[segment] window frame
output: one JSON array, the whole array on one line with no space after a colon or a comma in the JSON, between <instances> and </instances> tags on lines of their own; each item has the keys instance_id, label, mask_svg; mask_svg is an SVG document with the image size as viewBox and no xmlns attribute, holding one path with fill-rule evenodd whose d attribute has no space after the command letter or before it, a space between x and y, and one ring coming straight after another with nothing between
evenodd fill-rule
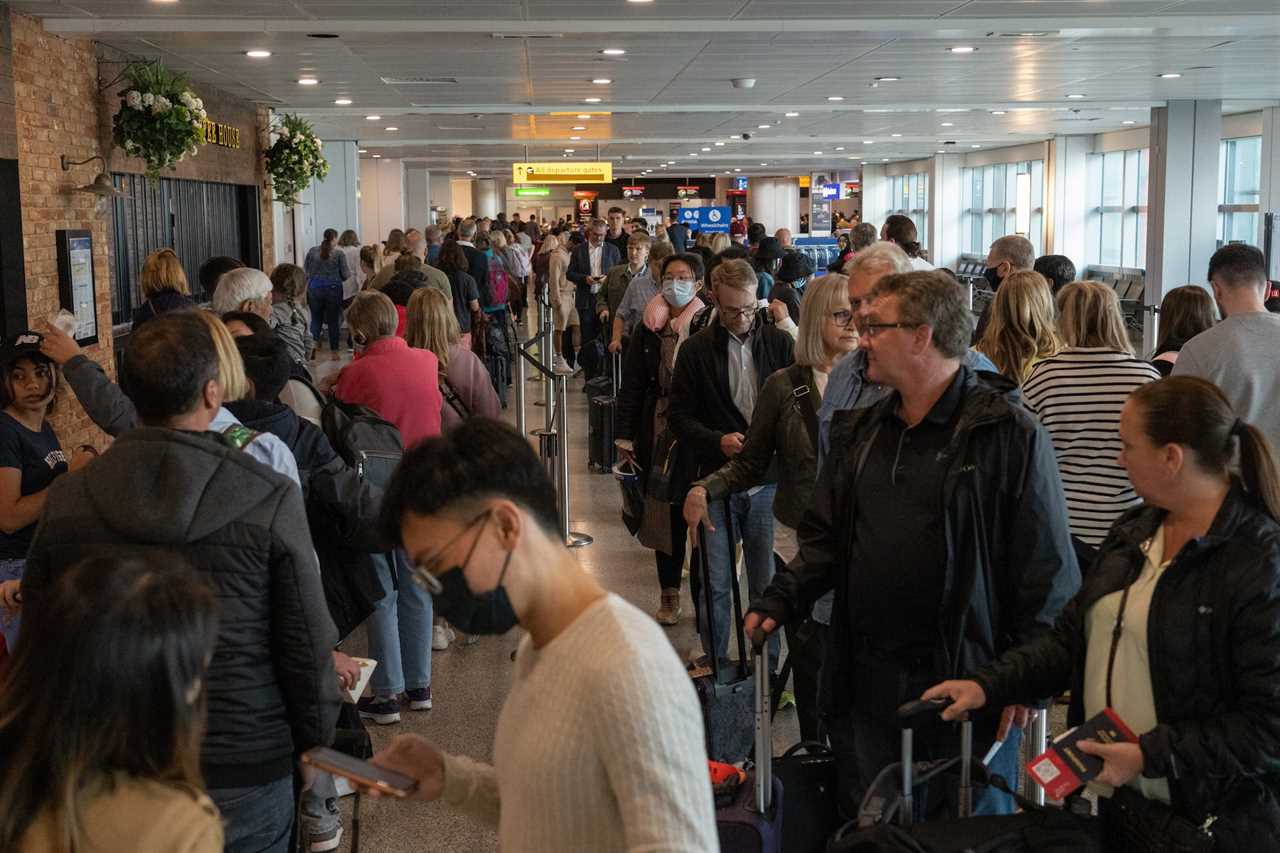
<instances>
[{"instance_id":1,"label":"window frame","mask_svg":"<svg viewBox=\"0 0 1280 853\"><path fill-rule=\"evenodd\" d=\"M1026 236L1032 243L1037 254L1042 254L1045 238L1045 161L1040 158L961 168L962 199L961 222L962 251L966 254L986 256L992 242L1000 237L1016 233L1016 187L1018 174L1031 174L1032 203ZM1040 180L1035 180L1038 171Z\"/></svg>"}]
</instances>

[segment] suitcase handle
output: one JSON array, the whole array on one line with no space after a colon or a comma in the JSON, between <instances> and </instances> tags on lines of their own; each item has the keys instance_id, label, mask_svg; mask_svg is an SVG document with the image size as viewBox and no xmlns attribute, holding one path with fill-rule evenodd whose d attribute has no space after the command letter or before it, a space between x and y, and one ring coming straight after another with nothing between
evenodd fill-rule
<instances>
[{"instance_id":1,"label":"suitcase handle","mask_svg":"<svg viewBox=\"0 0 1280 853\"><path fill-rule=\"evenodd\" d=\"M913 820L914 790L913 772L914 768L913 750L914 728L921 723L930 724L936 722L936 716L951 704L952 700L946 697L932 700L916 700L905 703L898 708L897 713L901 727L902 807L899 814L901 826L910 826ZM972 722L966 718L960 725L960 777L958 793L957 814L958 818L966 818L972 815L972 750Z\"/></svg>"},{"instance_id":2,"label":"suitcase handle","mask_svg":"<svg viewBox=\"0 0 1280 853\"><path fill-rule=\"evenodd\" d=\"M904 703L896 710L901 728L916 728L935 722L942 711L949 707L953 700L948 697L929 700L915 700Z\"/></svg>"},{"instance_id":3,"label":"suitcase handle","mask_svg":"<svg viewBox=\"0 0 1280 853\"><path fill-rule=\"evenodd\" d=\"M758 813L767 814L773 806L772 764L773 760L771 698L769 679L770 675L767 650L767 634L758 627L751 636L755 679L754 689L755 693L755 805Z\"/></svg>"}]
</instances>

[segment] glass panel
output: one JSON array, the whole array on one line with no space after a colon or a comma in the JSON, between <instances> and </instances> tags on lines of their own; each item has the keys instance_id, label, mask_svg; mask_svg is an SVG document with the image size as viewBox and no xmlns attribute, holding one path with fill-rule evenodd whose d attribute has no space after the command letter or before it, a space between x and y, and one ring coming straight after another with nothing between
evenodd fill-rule
<instances>
[{"instance_id":1,"label":"glass panel","mask_svg":"<svg viewBox=\"0 0 1280 853\"><path fill-rule=\"evenodd\" d=\"M1249 137L1228 141L1227 167L1230 178L1226 187L1226 204L1250 204L1258 202L1260 195L1261 137Z\"/></svg>"},{"instance_id":2,"label":"glass panel","mask_svg":"<svg viewBox=\"0 0 1280 853\"><path fill-rule=\"evenodd\" d=\"M1124 191L1123 181L1124 175L1124 152L1109 152L1104 155L1102 193L1103 206L1119 206L1123 205Z\"/></svg>"},{"instance_id":3,"label":"glass panel","mask_svg":"<svg viewBox=\"0 0 1280 853\"><path fill-rule=\"evenodd\" d=\"M1150 148L1143 148L1140 152L1138 185L1139 189L1138 198L1138 204L1145 207L1148 201L1149 162Z\"/></svg>"},{"instance_id":4,"label":"glass panel","mask_svg":"<svg viewBox=\"0 0 1280 853\"><path fill-rule=\"evenodd\" d=\"M1102 213L1101 245L1099 262L1104 265L1121 265L1122 213Z\"/></svg>"}]
</instances>

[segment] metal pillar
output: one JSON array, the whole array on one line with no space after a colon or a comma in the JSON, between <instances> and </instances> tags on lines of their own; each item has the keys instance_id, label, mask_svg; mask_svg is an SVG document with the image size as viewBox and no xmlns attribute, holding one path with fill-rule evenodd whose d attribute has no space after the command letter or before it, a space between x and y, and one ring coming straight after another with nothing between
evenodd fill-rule
<instances>
[{"instance_id":1,"label":"metal pillar","mask_svg":"<svg viewBox=\"0 0 1280 853\"><path fill-rule=\"evenodd\" d=\"M1033 708L1026 743L1026 751L1027 763L1044 753L1047 748L1048 734L1048 708ZM1045 795L1044 788L1037 784L1033 777L1027 774L1024 783L1024 795L1038 805L1044 806L1045 802Z\"/></svg>"},{"instance_id":2,"label":"metal pillar","mask_svg":"<svg viewBox=\"0 0 1280 853\"><path fill-rule=\"evenodd\" d=\"M554 379L556 387L557 433L560 438L560 452L558 460L559 474L557 485L559 489L561 530L566 546L572 548L581 547L592 544L594 540L590 535L570 530L570 494L569 471L567 448L568 444L567 419L568 412L567 397L568 376L558 373Z\"/></svg>"}]
</instances>

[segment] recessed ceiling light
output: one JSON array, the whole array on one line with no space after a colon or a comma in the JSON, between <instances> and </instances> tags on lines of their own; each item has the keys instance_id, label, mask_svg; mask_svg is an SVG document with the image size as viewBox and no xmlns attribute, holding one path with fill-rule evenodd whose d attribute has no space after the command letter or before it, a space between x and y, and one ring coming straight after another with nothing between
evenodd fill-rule
<instances>
[{"instance_id":1,"label":"recessed ceiling light","mask_svg":"<svg viewBox=\"0 0 1280 853\"><path fill-rule=\"evenodd\" d=\"M785 113L785 117L792 118L799 117L800 113L798 112L789 112Z\"/></svg>"},{"instance_id":2,"label":"recessed ceiling light","mask_svg":"<svg viewBox=\"0 0 1280 853\"><path fill-rule=\"evenodd\" d=\"M894 133L890 135L893 137L900 137L903 135L900 133Z\"/></svg>"},{"instance_id":3,"label":"recessed ceiling light","mask_svg":"<svg viewBox=\"0 0 1280 853\"><path fill-rule=\"evenodd\" d=\"M584 103L600 103L603 99L596 97L589 97L584 99Z\"/></svg>"},{"instance_id":4,"label":"recessed ceiling light","mask_svg":"<svg viewBox=\"0 0 1280 853\"><path fill-rule=\"evenodd\" d=\"M882 162L889 162L889 158L882 158Z\"/></svg>"},{"instance_id":5,"label":"recessed ceiling light","mask_svg":"<svg viewBox=\"0 0 1280 853\"><path fill-rule=\"evenodd\" d=\"M1007 111L1001 110L994 110L990 112L993 115L1005 115Z\"/></svg>"},{"instance_id":6,"label":"recessed ceiling light","mask_svg":"<svg viewBox=\"0 0 1280 853\"><path fill-rule=\"evenodd\" d=\"M667 165L674 165L676 161L667 161Z\"/></svg>"},{"instance_id":7,"label":"recessed ceiling light","mask_svg":"<svg viewBox=\"0 0 1280 853\"><path fill-rule=\"evenodd\" d=\"M1122 125L1135 125L1137 121L1131 120L1124 120L1126 121L1122 121Z\"/></svg>"},{"instance_id":8,"label":"recessed ceiling light","mask_svg":"<svg viewBox=\"0 0 1280 853\"><path fill-rule=\"evenodd\" d=\"M936 150L936 152L934 153L941 154L947 153L943 150Z\"/></svg>"},{"instance_id":9,"label":"recessed ceiling light","mask_svg":"<svg viewBox=\"0 0 1280 853\"><path fill-rule=\"evenodd\" d=\"M574 153L576 149L569 148L565 148L563 153Z\"/></svg>"},{"instance_id":10,"label":"recessed ceiling light","mask_svg":"<svg viewBox=\"0 0 1280 853\"><path fill-rule=\"evenodd\" d=\"M574 131L585 131L587 127L583 126L579 125L580 126L573 126L571 129Z\"/></svg>"},{"instance_id":11,"label":"recessed ceiling light","mask_svg":"<svg viewBox=\"0 0 1280 853\"><path fill-rule=\"evenodd\" d=\"M827 100L833 102L843 101L845 97L837 95L829 96L828 95Z\"/></svg>"},{"instance_id":12,"label":"recessed ceiling light","mask_svg":"<svg viewBox=\"0 0 1280 853\"><path fill-rule=\"evenodd\" d=\"M856 155L853 156L846 157L848 158L846 159L853 160L859 160L863 157Z\"/></svg>"},{"instance_id":13,"label":"recessed ceiling light","mask_svg":"<svg viewBox=\"0 0 1280 853\"><path fill-rule=\"evenodd\" d=\"M391 132L395 132L400 129L396 126L387 126L384 131Z\"/></svg>"},{"instance_id":14,"label":"recessed ceiling light","mask_svg":"<svg viewBox=\"0 0 1280 853\"><path fill-rule=\"evenodd\" d=\"M877 82L896 82L900 80L900 78L895 76L887 76L883 77L877 77L875 78Z\"/></svg>"},{"instance_id":15,"label":"recessed ceiling light","mask_svg":"<svg viewBox=\"0 0 1280 853\"><path fill-rule=\"evenodd\" d=\"M589 120L592 116L589 114L577 114L577 118L581 120Z\"/></svg>"},{"instance_id":16,"label":"recessed ceiling light","mask_svg":"<svg viewBox=\"0 0 1280 853\"><path fill-rule=\"evenodd\" d=\"M346 106L352 104L352 100L349 98L338 98L340 99L335 99L334 104L340 106Z\"/></svg>"},{"instance_id":17,"label":"recessed ceiling light","mask_svg":"<svg viewBox=\"0 0 1280 853\"><path fill-rule=\"evenodd\" d=\"M273 54L269 51L263 50L249 50L244 53L248 57L257 59L268 58Z\"/></svg>"},{"instance_id":18,"label":"recessed ceiling light","mask_svg":"<svg viewBox=\"0 0 1280 853\"><path fill-rule=\"evenodd\" d=\"M1087 96L1084 94L1072 93L1074 94L1068 94L1065 96L1069 99L1082 99Z\"/></svg>"},{"instance_id":19,"label":"recessed ceiling light","mask_svg":"<svg viewBox=\"0 0 1280 853\"><path fill-rule=\"evenodd\" d=\"M319 84L319 80L312 77L305 77L297 80L297 85L308 86L314 86Z\"/></svg>"},{"instance_id":20,"label":"recessed ceiling light","mask_svg":"<svg viewBox=\"0 0 1280 853\"><path fill-rule=\"evenodd\" d=\"M976 149L982 147L980 146L982 145L974 143L976 144L971 144L971 146L969 147Z\"/></svg>"},{"instance_id":21,"label":"recessed ceiling light","mask_svg":"<svg viewBox=\"0 0 1280 853\"><path fill-rule=\"evenodd\" d=\"M718 141L713 144L718 147L724 147L726 143L722 141Z\"/></svg>"},{"instance_id":22,"label":"recessed ceiling light","mask_svg":"<svg viewBox=\"0 0 1280 853\"><path fill-rule=\"evenodd\" d=\"M380 159L382 155L379 154L375 154L371 156L374 159Z\"/></svg>"},{"instance_id":23,"label":"recessed ceiling light","mask_svg":"<svg viewBox=\"0 0 1280 853\"><path fill-rule=\"evenodd\" d=\"M945 127L950 127L954 126L954 122L942 122L940 126Z\"/></svg>"},{"instance_id":24,"label":"recessed ceiling light","mask_svg":"<svg viewBox=\"0 0 1280 853\"><path fill-rule=\"evenodd\" d=\"M667 168L667 164L659 164L658 168Z\"/></svg>"},{"instance_id":25,"label":"recessed ceiling light","mask_svg":"<svg viewBox=\"0 0 1280 853\"><path fill-rule=\"evenodd\" d=\"M365 118L370 121L377 121L381 119L381 115L367 115Z\"/></svg>"},{"instance_id":26,"label":"recessed ceiling light","mask_svg":"<svg viewBox=\"0 0 1280 853\"><path fill-rule=\"evenodd\" d=\"M971 108L939 108L934 111L941 113L962 113L969 112Z\"/></svg>"},{"instance_id":27,"label":"recessed ceiling light","mask_svg":"<svg viewBox=\"0 0 1280 853\"><path fill-rule=\"evenodd\" d=\"M580 136L572 136L568 138L571 141L579 141L583 138Z\"/></svg>"},{"instance_id":28,"label":"recessed ceiling light","mask_svg":"<svg viewBox=\"0 0 1280 853\"><path fill-rule=\"evenodd\" d=\"M765 167L769 166L767 162L762 162L761 161L760 166Z\"/></svg>"},{"instance_id":29,"label":"recessed ceiling light","mask_svg":"<svg viewBox=\"0 0 1280 853\"><path fill-rule=\"evenodd\" d=\"M758 124L758 129L767 129L771 128L772 125L768 124L760 124L759 126Z\"/></svg>"},{"instance_id":30,"label":"recessed ceiling light","mask_svg":"<svg viewBox=\"0 0 1280 853\"><path fill-rule=\"evenodd\" d=\"M368 153L367 149L358 149L358 153L365 154L363 153Z\"/></svg>"},{"instance_id":31,"label":"recessed ceiling light","mask_svg":"<svg viewBox=\"0 0 1280 853\"><path fill-rule=\"evenodd\" d=\"M597 85L608 85L613 81L609 78L594 78L591 82Z\"/></svg>"},{"instance_id":32,"label":"recessed ceiling light","mask_svg":"<svg viewBox=\"0 0 1280 853\"><path fill-rule=\"evenodd\" d=\"M740 137L739 136L735 134L727 136L729 137L727 138L732 141L736 140Z\"/></svg>"},{"instance_id":33,"label":"recessed ceiling light","mask_svg":"<svg viewBox=\"0 0 1280 853\"><path fill-rule=\"evenodd\" d=\"M1159 78L1164 79L1177 79L1183 76L1179 73L1169 72L1171 73L1163 73L1158 75Z\"/></svg>"},{"instance_id":34,"label":"recessed ceiling light","mask_svg":"<svg viewBox=\"0 0 1280 853\"><path fill-rule=\"evenodd\" d=\"M864 144L873 144L874 140L867 139L863 139L862 142Z\"/></svg>"},{"instance_id":35,"label":"recessed ceiling light","mask_svg":"<svg viewBox=\"0 0 1280 853\"><path fill-rule=\"evenodd\" d=\"M626 54L626 50L619 48L605 48L600 51L601 54L609 56L620 56Z\"/></svg>"},{"instance_id":36,"label":"recessed ceiling light","mask_svg":"<svg viewBox=\"0 0 1280 853\"><path fill-rule=\"evenodd\" d=\"M837 151L841 151L845 150L845 146L838 146L834 149Z\"/></svg>"},{"instance_id":37,"label":"recessed ceiling light","mask_svg":"<svg viewBox=\"0 0 1280 853\"><path fill-rule=\"evenodd\" d=\"M741 171L741 169L740 168L736 168L732 170L736 173Z\"/></svg>"},{"instance_id":38,"label":"recessed ceiling light","mask_svg":"<svg viewBox=\"0 0 1280 853\"><path fill-rule=\"evenodd\" d=\"M975 52L977 48L970 46L954 46L949 49L949 51L954 54L966 54Z\"/></svg>"},{"instance_id":39,"label":"recessed ceiling light","mask_svg":"<svg viewBox=\"0 0 1280 853\"><path fill-rule=\"evenodd\" d=\"M824 152L820 151L814 151L813 154L817 156L823 155Z\"/></svg>"},{"instance_id":40,"label":"recessed ceiling light","mask_svg":"<svg viewBox=\"0 0 1280 853\"><path fill-rule=\"evenodd\" d=\"M697 153L691 152L687 155L692 157L696 157L700 156Z\"/></svg>"},{"instance_id":41,"label":"recessed ceiling light","mask_svg":"<svg viewBox=\"0 0 1280 853\"><path fill-rule=\"evenodd\" d=\"M711 147L702 147L700 150L703 152L708 152L712 150Z\"/></svg>"}]
</instances>

